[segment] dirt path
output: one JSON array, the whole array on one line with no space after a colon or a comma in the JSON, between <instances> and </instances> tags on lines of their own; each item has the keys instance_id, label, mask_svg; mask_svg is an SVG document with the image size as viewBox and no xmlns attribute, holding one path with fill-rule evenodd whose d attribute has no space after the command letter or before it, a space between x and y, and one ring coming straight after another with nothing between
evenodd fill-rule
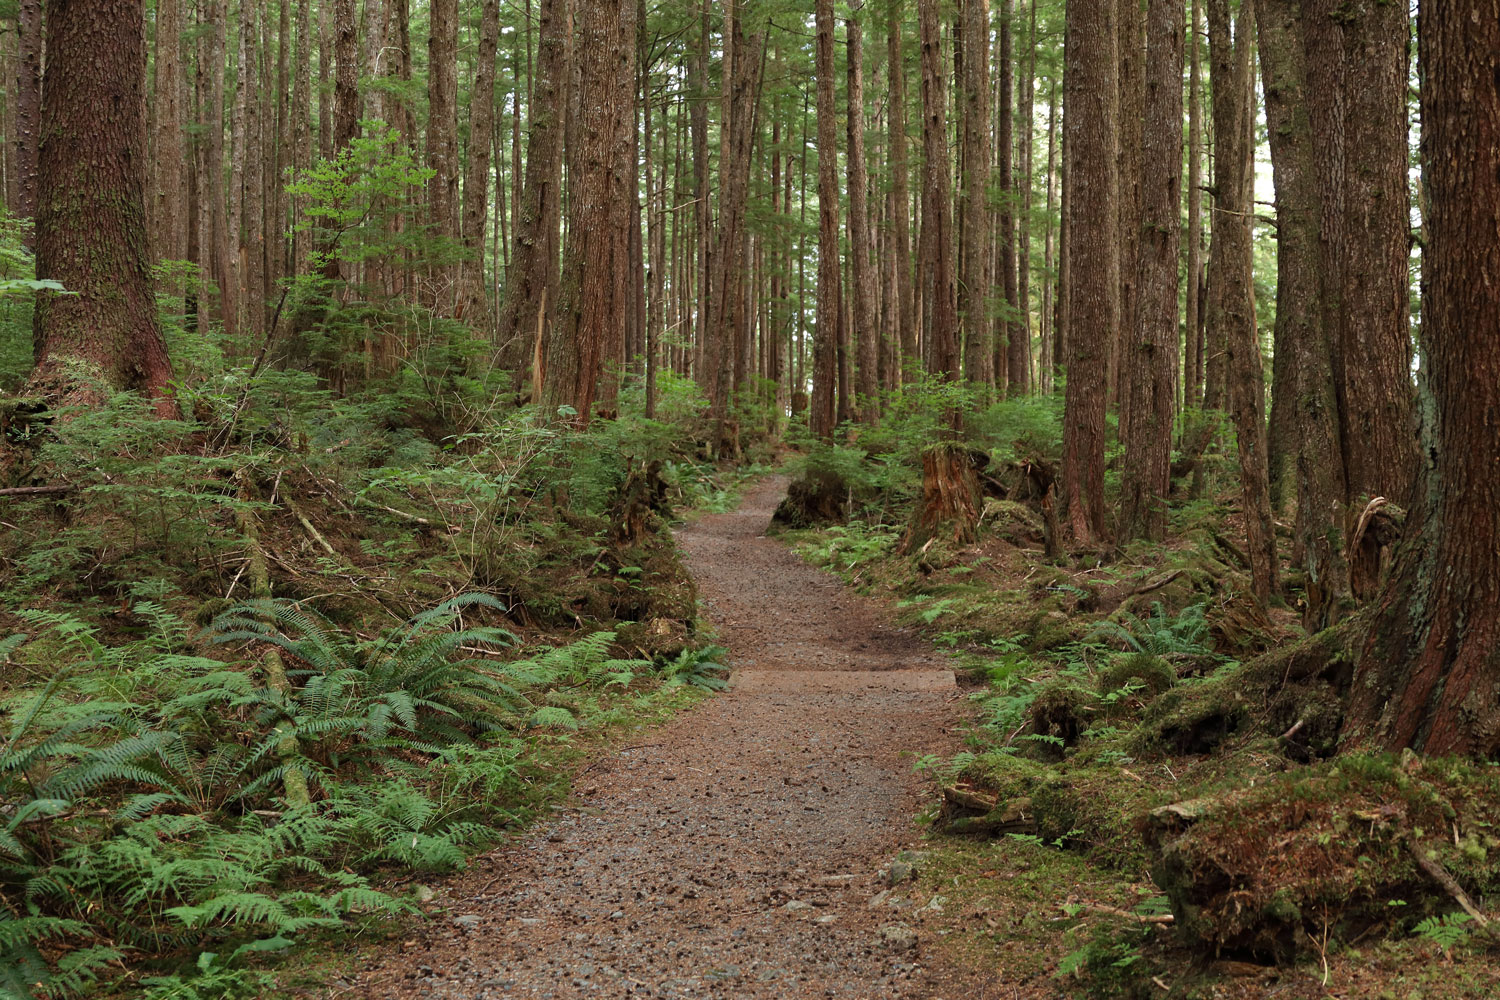
<instances>
[{"instance_id":1,"label":"dirt path","mask_svg":"<svg viewBox=\"0 0 1500 1000\"><path fill-rule=\"evenodd\" d=\"M983 994L954 970L932 969L907 913L870 902L883 889L876 872L917 838L918 783L907 750L948 748L956 710L952 675L930 645L884 623L880 609L762 535L786 482L773 477L754 487L736 513L703 517L678 535L705 603L732 654L733 688L596 768L579 794L580 809L488 859L493 863L450 884L447 913L347 988L351 996L400 998L755 997L942 998L976 1000Z\"/></svg>"}]
</instances>

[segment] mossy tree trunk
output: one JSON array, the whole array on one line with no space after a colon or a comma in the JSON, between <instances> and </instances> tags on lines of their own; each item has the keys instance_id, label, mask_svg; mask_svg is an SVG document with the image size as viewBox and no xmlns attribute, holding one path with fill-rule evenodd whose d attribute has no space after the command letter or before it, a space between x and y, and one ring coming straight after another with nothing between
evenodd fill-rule
<instances>
[{"instance_id":1,"label":"mossy tree trunk","mask_svg":"<svg viewBox=\"0 0 1500 1000\"><path fill-rule=\"evenodd\" d=\"M146 171L144 81L146 61L142 3L125 0L53 0L46 5L47 61L43 88L36 238L38 278L59 281L69 294L41 293L36 310L36 367L26 393L63 401L82 401L75 364L117 388L136 390L156 398L158 413L171 417L177 410L167 391L173 373L156 316L145 209Z\"/></svg>"},{"instance_id":2,"label":"mossy tree trunk","mask_svg":"<svg viewBox=\"0 0 1500 1000\"><path fill-rule=\"evenodd\" d=\"M1447 4L1423 4L1419 25L1426 212L1423 305L1422 454L1427 457L1403 548L1359 661L1345 731L1346 744L1373 742L1391 749L1408 747L1427 753L1493 757L1500 748L1500 468L1495 414L1500 413L1500 292L1500 89L1500 25L1489 0L1455 0Z\"/></svg>"}]
</instances>

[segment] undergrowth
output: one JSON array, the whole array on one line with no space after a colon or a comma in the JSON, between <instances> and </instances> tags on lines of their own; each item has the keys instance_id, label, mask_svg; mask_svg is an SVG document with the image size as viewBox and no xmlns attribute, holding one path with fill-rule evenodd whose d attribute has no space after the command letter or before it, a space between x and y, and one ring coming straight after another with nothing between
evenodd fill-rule
<instances>
[{"instance_id":1,"label":"undergrowth","mask_svg":"<svg viewBox=\"0 0 1500 1000\"><path fill-rule=\"evenodd\" d=\"M363 639L288 601L252 602L226 610L205 630L194 630L160 605L139 601L134 611L151 623L147 636L106 646L97 628L68 613L29 611L18 616L34 631L7 639L2 652L27 663L44 657L54 674L41 689L3 705L10 724L0 755L0 976L15 996L68 997L119 977L119 962L148 954L163 972L139 979L146 996L217 995L256 988L262 956L284 950L301 937L357 921L413 913L415 902L381 887L387 869L445 873L464 866L467 855L519 824L539 805L537 749L597 723L602 713L581 706L612 689L639 698L643 685L720 687L716 650L682 654L665 664L616 657L614 633L598 632L561 646L521 652L511 632L479 621L495 618L505 606L486 594L468 594L442 603L373 639ZM290 685L279 689L258 666L272 649L285 660ZM289 772L302 774L312 794L300 804L283 792Z\"/></svg>"}]
</instances>

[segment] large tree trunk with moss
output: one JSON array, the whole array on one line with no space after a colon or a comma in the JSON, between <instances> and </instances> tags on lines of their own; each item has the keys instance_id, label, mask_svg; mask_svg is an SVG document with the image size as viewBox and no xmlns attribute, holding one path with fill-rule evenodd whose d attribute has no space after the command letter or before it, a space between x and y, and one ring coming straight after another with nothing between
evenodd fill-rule
<instances>
[{"instance_id":1,"label":"large tree trunk with moss","mask_svg":"<svg viewBox=\"0 0 1500 1000\"><path fill-rule=\"evenodd\" d=\"M1357 667L1345 734L1353 745L1367 740L1391 749L1410 747L1429 754L1462 754L1491 759L1500 749L1500 502L1500 469L1495 414L1500 411L1500 357L1495 332L1500 326L1500 180L1500 90L1500 23L1489 0L1455 0L1446 4L1423 4L1419 24L1425 186L1428 197L1423 299L1424 370L1422 452L1426 459L1404 547Z\"/></svg>"},{"instance_id":2,"label":"large tree trunk with moss","mask_svg":"<svg viewBox=\"0 0 1500 1000\"><path fill-rule=\"evenodd\" d=\"M37 203L38 180L37 175L42 91L43 15L41 0L19 0L17 11L18 56L12 121L15 127L13 164L15 201L9 206L11 214L25 218L35 217ZM34 241L34 234L27 237L28 245Z\"/></svg>"},{"instance_id":3,"label":"large tree trunk with moss","mask_svg":"<svg viewBox=\"0 0 1500 1000\"><path fill-rule=\"evenodd\" d=\"M902 0L888 0L888 29L887 62L890 85L888 104L888 155L890 159L892 193L891 218L895 276L895 307L902 382L910 381L915 368L918 351L916 312L913 289L909 209L910 202L906 113L905 74L901 71L903 46L901 34L904 6Z\"/></svg>"},{"instance_id":4,"label":"large tree trunk with moss","mask_svg":"<svg viewBox=\"0 0 1500 1000\"><path fill-rule=\"evenodd\" d=\"M878 415L878 365L880 330L877 320L878 298L867 193L869 178L865 152L863 52L861 15L855 13L847 22L847 123L848 149L850 268L852 334L857 354L856 366L858 413L862 422L873 423Z\"/></svg>"},{"instance_id":5,"label":"large tree trunk with moss","mask_svg":"<svg viewBox=\"0 0 1500 1000\"><path fill-rule=\"evenodd\" d=\"M708 394L715 424L715 449L720 453L738 446L737 435L730 430L730 404L734 391L742 387L743 370L736 379L736 334L745 288L747 216L750 175L762 59L763 31L745 36L742 10L725 18L727 64L721 104L721 134L719 222L710 288L707 357Z\"/></svg>"},{"instance_id":6,"label":"large tree trunk with moss","mask_svg":"<svg viewBox=\"0 0 1500 1000\"><path fill-rule=\"evenodd\" d=\"M429 106L426 153L428 167L434 172L428 187L429 218L434 235L455 239L459 238L459 171L457 137L457 82L458 0L432 0L430 13L428 102ZM452 315L456 301L456 268L445 262L433 266L430 277L429 302L441 315Z\"/></svg>"},{"instance_id":7,"label":"large tree trunk with moss","mask_svg":"<svg viewBox=\"0 0 1500 1000\"><path fill-rule=\"evenodd\" d=\"M37 365L27 391L63 402L89 397L79 377L100 377L109 385L154 396L162 416L176 414L175 404L167 394L172 371L157 319L151 275L145 204L146 165L143 87L146 62L142 4L130 0L51 0L46 9L48 56L43 89L36 240L38 278L60 282L67 294L41 293L35 315Z\"/></svg>"}]
</instances>

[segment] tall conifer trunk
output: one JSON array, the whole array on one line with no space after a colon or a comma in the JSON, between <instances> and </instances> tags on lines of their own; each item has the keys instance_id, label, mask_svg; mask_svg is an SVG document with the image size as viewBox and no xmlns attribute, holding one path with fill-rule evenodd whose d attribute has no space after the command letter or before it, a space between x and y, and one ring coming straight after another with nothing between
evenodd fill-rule
<instances>
[{"instance_id":1,"label":"tall conifer trunk","mask_svg":"<svg viewBox=\"0 0 1500 1000\"><path fill-rule=\"evenodd\" d=\"M41 108L36 231L37 278L60 282L69 294L40 293L35 313L36 363L27 391L61 404L91 401L93 394L71 366L77 364L116 388L136 390L153 397L163 417L177 413L168 391L172 370L158 323L152 283L146 210L145 38L143 5L136 0L49 0L46 6L46 32L49 42Z\"/></svg>"},{"instance_id":2,"label":"tall conifer trunk","mask_svg":"<svg viewBox=\"0 0 1500 1000\"><path fill-rule=\"evenodd\" d=\"M1412 748L1428 754L1464 754L1492 760L1500 749L1500 474L1495 414L1500 411L1500 357L1494 333L1500 326L1500 141L1500 21L1490 0L1423 3L1419 16L1424 183L1427 196L1423 266L1423 343L1426 362L1422 387L1421 471L1406 540L1356 670L1345 736L1353 746L1367 740L1389 749Z\"/></svg>"},{"instance_id":3,"label":"tall conifer trunk","mask_svg":"<svg viewBox=\"0 0 1500 1000\"><path fill-rule=\"evenodd\" d=\"M1117 78L1115 0L1076 0L1067 7L1065 126L1067 169L1066 250L1071 268L1065 293L1068 297L1066 329L1067 363L1064 428L1063 499L1072 536L1082 544L1094 544L1106 536L1103 489L1105 437L1105 412L1110 346L1118 319L1117 190Z\"/></svg>"}]
</instances>

